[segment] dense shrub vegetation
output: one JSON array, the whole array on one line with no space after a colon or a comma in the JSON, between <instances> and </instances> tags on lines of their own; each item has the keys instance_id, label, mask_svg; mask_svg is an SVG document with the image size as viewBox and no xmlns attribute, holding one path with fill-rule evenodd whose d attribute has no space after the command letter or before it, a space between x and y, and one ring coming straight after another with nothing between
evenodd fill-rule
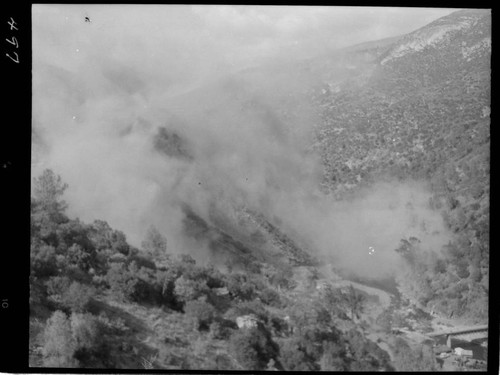
<instances>
[{"instance_id":1,"label":"dense shrub vegetation","mask_svg":"<svg viewBox=\"0 0 500 375\"><path fill-rule=\"evenodd\" d=\"M238 370L342 371L436 371L435 355L428 345L413 345L392 335L395 328L408 327L409 317L386 306L371 325L378 337L393 338L385 348L368 338L366 314L370 301L365 292L350 286L317 285L319 263L309 252L261 214L242 207L240 213L259 228L236 238L182 206L186 233L195 240L207 238L208 258L223 251L225 265L200 264L188 254L179 254L157 227L151 226L138 249L127 242L125 234L100 219L88 224L66 214L67 204L63 198L67 185L50 168L34 179L31 201L30 292L30 365L53 367ZM424 250L418 237L403 238L393 254L404 261L396 276L401 296L425 310L447 317L461 317L480 322L487 321L489 281L489 234L490 62L482 53L468 60L462 57L462 45L489 34L487 16L482 16L466 36L452 38L438 53L432 48L382 64L391 45L364 50L365 65L337 83L317 77L322 83L312 94L321 122L317 124L314 151L320 154L324 168L321 190L340 199L380 179L428 181L432 194L428 207L440 213L453 238L441 249ZM165 156L192 163L192 145L175 133L161 127L154 139L154 148ZM272 241L276 253L262 255Z\"/></svg>"},{"instance_id":2,"label":"dense shrub vegetation","mask_svg":"<svg viewBox=\"0 0 500 375\"><path fill-rule=\"evenodd\" d=\"M320 109L321 122L317 127L315 148L321 153L324 166L322 190L340 198L359 187L366 186L381 178L413 179L429 181L432 191L431 208L440 212L448 229L455 235L439 259L412 247L413 262L399 279L404 294L409 298L445 316L457 316L484 321L487 317L487 304L489 272L489 234L490 128L491 82L490 51L482 42L491 32L491 19L487 11L473 15L478 18L471 28L457 33L437 48L429 48L380 64L389 52L389 48L366 50L362 52L370 56L372 63L358 69L358 75L337 85L326 84L315 91L315 101ZM435 23L448 22L453 25L472 15L464 11L452 14ZM468 43L484 46L468 58L464 58L462 47Z\"/></svg>"},{"instance_id":3,"label":"dense shrub vegetation","mask_svg":"<svg viewBox=\"0 0 500 375\"><path fill-rule=\"evenodd\" d=\"M32 340L40 345L39 356L30 359L39 365L57 367L113 367L127 364L132 367L157 366L170 366L174 368L265 369L313 370L326 369L378 369L388 365L386 358L373 347L370 355L375 357L364 363L368 350L356 356L354 346L369 345L365 336L344 336L334 325L335 319L354 319L362 309L363 299L352 288L344 293L327 289L325 298L314 302L293 302L283 293L294 288L283 275L291 276L289 268L278 269L268 264L256 264L253 270L222 272L211 265L201 266L189 255L174 256L168 253L167 241L155 227L150 228L140 250L128 244L123 233L112 229L106 222L98 220L89 225L65 215L66 205L62 199L66 185L50 170L46 170L35 182L35 193L32 199L30 301L32 325L43 327ZM165 335L164 345L173 345L183 351L181 356L170 354L160 344L157 353L142 361L138 353L147 349L137 337L147 331L143 322L135 320L126 310L141 306L161 312L164 320L154 322ZM256 320L255 327L237 327L237 318L251 315ZM206 357L216 347L223 347L213 357ZM283 314L288 314L290 319L286 320ZM348 354L346 347L355 354Z\"/></svg>"}]
</instances>

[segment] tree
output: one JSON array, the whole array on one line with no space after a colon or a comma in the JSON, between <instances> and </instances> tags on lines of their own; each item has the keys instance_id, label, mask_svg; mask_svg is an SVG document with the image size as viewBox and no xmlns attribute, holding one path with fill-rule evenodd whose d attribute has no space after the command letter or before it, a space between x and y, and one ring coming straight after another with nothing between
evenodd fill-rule
<instances>
[{"instance_id":1,"label":"tree","mask_svg":"<svg viewBox=\"0 0 500 375\"><path fill-rule=\"evenodd\" d=\"M58 243L57 232L58 225L69 220L64 213L67 205L64 201L60 199L67 185L62 183L59 176L55 176L53 171L46 169L40 177L34 179L31 201L31 213L30 217L31 223L31 238L36 241L43 240L46 244L56 247Z\"/></svg>"},{"instance_id":2,"label":"tree","mask_svg":"<svg viewBox=\"0 0 500 375\"><path fill-rule=\"evenodd\" d=\"M104 322L98 318L88 313L72 313L70 318L72 333L76 348L74 356L79 362L81 367L104 368L115 367L113 359L110 355L110 348L109 344L106 340Z\"/></svg>"},{"instance_id":3,"label":"tree","mask_svg":"<svg viewBox=\"0 0 500 375\"><path fill-rule=\"evenodd\" d=\"M363 311L365 298L362 294L358 293L351 284L349 288L348 287L347 301L351 314L351 319L354 319L355 317L359 319L359 314Z\"/></svg>"},{"instance_id":4,"label":"tree","mask_svg":"<svg viewBox=\"0 0 500 375\"><path fill-rule=\"evenodd\" d=\"M132 299L134 294L136 285L138 282L137 278L130 274L125 264L121 263L112 263L107 273L106 278L108 284L113 294L117 296L122 299Z\"/></svg>"},{"instance_id":5,"label":"tree","mask_svg":"<svg viewBox=\"0 0 500 375\"><path fill-rule=\"evenodd\" d=\"M53 276L57 274L56 262L56 258L55 247L41 243L37 244L31 244L30 261L31 259L31 272L33 276L45 278L46 277Z\"/></svg>"},{"instance_id":6,"label":"tree","mask_svg":"<svg viewBox=\"0 0 500 375\"><path fill-rule=\"evenodd\" d=\"M284 289L293 289L297 284L293 278L293 274L292 270L287 268L288 269L284 269L276 270L268 276L268 280L271 284L279 289L283 288Z\"/></svg>"},{"instance_id":7,"label":"tree","mask_svg":"<svg viewBox=\"0 0 500 375\"><path fill-rule=\"evenodd\" d=\"M298 338L294 338L284 342L280 349L280 362L283 366L286 371L315 371L319 370L318 366L315 362L313 358L306 353L300 346Z\"/></svg>"},{"instance_id":8,"label":"tree","mask_svg":"<svg viewBox=\"0 0 500 375\"><path fill-rule=\"evenodd\" d=\"M156 227L150 226L147 233L145 238L141 245L144 251L151 255L154 260L160 262L164 262L168 260L167 251L167 241L165 237L160 233Z\"/></svg>"},{"instance_id":9,"label":"tree","mask_svg":"<svg viewBox=\"0 0 500 375\"><path fill-rule=\"evenodd\" d=\"M179 261L188 265L192 265L192 266L196 265L196 262L194 258L188 254L179 254L178 257Z\"/></svg>"},{"instance_id":10,"label":"tree","mask_svg":"<svg viewBox=\"0 0 500 375\"><path fill-rule=\"evenodd\" d=\"M138 266L135 260L130 263L128 268L130 276L136 278L137 282L133 296L133 300L137 302L160 303L164 300L162 293L162 286L157 277L156 270L148 267Z\"/></svg>"},{"instance_id":11,"label":"tree","mask_svg":"<svg viewBox=\"0 0 500 375\"><path fill-rule=\"evenodd\" d=\"M66 259L69 266L82 271L88 272L95 264L95 254L93 250L88 251L79 244L75 243L69 247L66 252Z\"/></svg>"},{"instance_id":12,"label":"tree","mask_svg":"<svg viewBox=\"0 0 500 375\"><path fill-rule=\"evenodd\" d=\"M95 220L89 227L89 236L96 250L100 251L112 248L111 247L113 232L113 230L106 221L102 220Z\"/></svg>"},{"instance_id":13,"label":"tree","mask_svg":"<svg viewBox=\"0 0 500 375\"><path fill-rule=\"evenodd\" d=\"M347 341L352 360L350 361L349 368L350 371L376 371L382 369L386 371L390 370L391 368L389 364L390 360L389 354L379 348L377 344L369 340L360 332L355 329L350 329L344 336Z\"/></svg>"},{"instance_id":14,"label":"tree","mask_svg":"<svg viewBox=\"0 0 500 375\"><path fill-rule=\"evenodd\" d=\"M421 345L415 348L411 348L406 341L401 338L397 338L394 342L393 347L394 359L394 363L398 371L435 371L435 357L431 348L425 345Z\"/></svg>"},{"instance_id":15,"label":"tree","mask_svg":"<svg viewBox=\"0 0 500 375\"><path fill-rule=\"evenodd\" d=\"M46 305L46 289L41 281L35 276L31 274L29 277L29 298L30 314L37 314L37 307Z\"/></svg>"},{"instance_id":16,"label":"tree","mask_svg":"<svg viewBox=\"0 0 500 375\"><path fill-rule=\"evenodd\" d=\"M180 301L185 302L196 299L205 294L209 291L208 287L205 279L195 280L186 278L184 275L175 280L175 287L174 291L176 298Z\"/></svg>"},{"instance_id":17,"label":"tree","mask_svg":"<svg viewBox=\"0 0 500 375\"><path fill-rule=\"evenodd\" d=\"M113 293L122 299L138 302L158 303L162 300L161 281L157 277L156 270L146 267L139 267L136 261L139 258L135 258L128 265L124 262L116 263L111 263L110 267L106 276L106 280Z\"/></svg>"},{"instance_id":18,"label":"tree","mask_svg":"<svg viewBox=\"0 0 500 375\"><path fill-rule=\"evenodd\" d=\"M57 304L57 306L68 311L77 312L81 312L85 311L92 298L96 293L94 288L70 279L66 276L56 276L51 278L46 282L47 288L47 292L50 299Z\"/></svg>"},{"instance_id":19,"label":"tree","mask_svg":"<svg viewBox=\"0 0 500 375\"><path fill-rule=\"evenodd\" d=\"M320 363L321 371L346 371L348 370L345 359L346 352L344 348L341 344L330 342L328 342L325 346L323 350L323 355L321 356Z\"/></svg>"},{"instance_id":20,"label":"tree","mask_svg":"<svg viewBox=\"0 0 500 375\"><path fill-rule=\"evenodd\" d=\"M64 251L68 248L73 245L77 245L86 250L86 251L90 251L94 250L93 244L89 237L90 226L83 223L78 219L73 220L69 220L64 223L60 223L57 228L58 244L57 248L60 252Z\"/></svg>"},{"instance_id":21,"label":"tree","mask_svg":"<svg viewBox=\"0 0 500 375\"><path fill-rule=\"evenodd\" d=\"M281 298L279 293L272 289L268 288L265 288L259 295L260 298L262 302L273 307L277 307L278 308L282 306L282 303Z\"/></svg>"},{"instance_id":22,"label":"tree","mask_svg":"<svg viewBox=\"0 0 500 375\"><path fill-rule=\"evenodd\" d=\"M316 317L316 313L315 309L311 307L310 303L308 301L304 301L298 300L289 308L289 317L290 315L292 325L297 328L298 332L300 333L305 330L309 327L313 327L317 324Z\"/></svg>"},{"instance_id":23,"label":"tree","mask_svg":"<svg viewBox=\"0 0 500 375\"><path fill-rule=\"evenodd\" d=\"M73 337L75 341L75 345L77 349L85 349L89 350L98 347L102 337L101 335L99 322L94 316L88 313L72 313L70 317L71 328Z\"/></svg>"},{"instance_id":24,"label":"tree","mask_svg":"<svg viewBox=\"0 0 500 375\"><path fill-rule=\"evenodd\" d=\"M198 299L200 300L187 301L184 308L186 315L194 319L197 325L197 330L204 330L208 329L210 325L216 316L216 311L214 307L210 304L202 299Z\"/></svg>"},{"instance_id":25,"label":"tree","mask_svg":"<svg viewBox=\"0 0 500 375\"><path fill-rule=\"evenodd\" d=\"M48 320L43 335L43 343L42 352L44 359L44 365L50 367L78 367L78 362L73 356L76 349L76 344L72 334L71 325L67 317L63 312L58 310L54 312L52 316Z\"/></svg>"},{"instance_id":26,"label":"tree","mask_svg":"<svg viewBox=\"0 0 500 375\"><path fill-rule=\"evenodd\" d=\"M156 271L156 282L159 287L159 292L161 301L166 304L171 308L175 310L180 310L182 306L176 298L175 292L175 282L178 275L176 270L171 268L166 269L168 270L162 270L160 269Z\"/></svg>"},{"instance_id":27,"label":"tree","mask_svg":"<svg viewBox=\"0 0 500 375\"><path fill-rule=\"evenodd\" d=\"M54 221L60 220L61 217L67 206L66 202L61 198L68 186L66 183L63 183L60 176L55 174L51 169L45 169L40 176L34 179L33 189L34 201L39 208L48 214L49 218Z\"/></svg>"},{"instance_id":28,"label":"tree","mask_svg":"<svg viewBox=\"0 0 500 375\"><path fill-rule=\"evenodd\" d=\"M275 360L278 355L279 349L278 345L272 340L268 332L260 328L251 328L236 331L230 338L229 348L233 355L241 366L246 370L264 370L271 359Z\"/></svg>"},{"instance_id":29,"label":"tree","mask_svg":"<svg viewBox=\"0 0 500 375\"><path fill-rule=\"evenodd\" d=\"M67 291L71 284L71 280L66 276L51 276L45 283L47 290L47 294L50 300L59 304L62 302L63 296Z\"/></svg>"},{"instance_id":30,"label":"tree","mask_svg":"<svg viewBox=\"0 0 500 375\"><path fill-rule=\"evenodd\" d=\"M232 296L239 299L244 300L250 300L254 299L256 292L255 284L252 281L246 274L238 273L230 273L227 278L227 287Z\"/></svg>"},{"instance_id":31,"label":"tree","mask_svg":"<svg viewBox=\"0 0 500 375\"><path fill-rule=\"evenodd\" d=\"M342 292L341 288L334 288L330 285L326 285L321 292L321 298L323 302L327 308L331 313L332 317L339 317L342 319L348 319L345 311L348 307L348 299L346 294Z\"/></svg>"},{"instance_id":32,"label":"tree","mask_svg":"<svg viewBox=\"0 0 500 375\"><path fill-rule=\"evenodd\" d=\"M87 310L88 306L96 292L94 288L78 282L72 282L67 291L63 294L62 304L73 312L81 313Z\"/></svg>"},{"instance_id":33,"label":"tree","mask_svg":"<svg viewBox=\"0 0 500 375\"><path fill-rule=\"evenodd\" d=\"M405 239L401 239L399 247L395 251L403 257L409 265L414 266L419 248L420 239L419 241L416 237L411 237L407 240Z\"/></svg>"}]
</instances>

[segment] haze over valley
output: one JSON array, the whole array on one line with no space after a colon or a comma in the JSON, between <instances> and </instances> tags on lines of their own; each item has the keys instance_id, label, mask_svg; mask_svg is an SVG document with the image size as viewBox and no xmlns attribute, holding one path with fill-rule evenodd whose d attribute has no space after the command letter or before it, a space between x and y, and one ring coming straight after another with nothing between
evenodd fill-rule
<instances>
[{"instance_id":1,"label":"haze over valley","mask_svg":"<svg viewBox=\"0 0 500 375\"><path fill-rule=\"evenodd\" d=\"M466 364L439 357L435 346L417 336L451 327L460 328L487 324L489 265L489 163L491 16L489 10L421 8L99 5L38 5L33 7L32 243L30 365L41 367L154 368L160 369L397 370L467 370L486 365L483 345ZM75 326L90 332L83 341ZM66 353L56 348L56 342L66 342ZM123 325L114 327L110 320L121 319ZM84 295L77 304L69 295ZM408 331L403 336L394 334L396 328Z\"/></svg>"}]
</instances>

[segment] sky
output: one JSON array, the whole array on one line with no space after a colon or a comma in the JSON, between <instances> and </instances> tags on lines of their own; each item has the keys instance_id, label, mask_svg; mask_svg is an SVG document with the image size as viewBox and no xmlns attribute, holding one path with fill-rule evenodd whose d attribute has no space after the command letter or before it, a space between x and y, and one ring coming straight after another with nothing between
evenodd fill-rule
<instances>
[{"instance_id":1,"label":"sky","mask_svg":"<svg viewBox=\"0 0 500 375\"><path fill-rule=\"evenodd\" d=\"M425 209L428 194L420 184L395 185L390 189L381 185L355 202L338 204L324 199L318 189L322 169L318 156L308 152L312 126L317 120L315 111L290 94L300 91L302 82L293 72L280 75L280 67L295 59L310 58L354 44L408 33L454 11L454 9L390 8L146 5L32 5L33 50L33 155L32 174L36 176L45 168L52 168L69 186L65 197L69 204L69 215L89 222L99 218L125 233L132 244L138 247L149 226L154 225L166 236L171 252L191 251L196 245L182 235L184 214L180 206L187 202L202 217L208 220L213 207L230 218L232 207L249 206L270 216L280 217L291 230L302 232L324 253L331 251L345 259L345 263L367 272L374 259L366 263L368 248L393 250L402 236L415 233L414 222L427 221L440 231L444 230L437 216ZM153 140L161 126L179 135L192 157L190 161L165 156L153 148ZM249 68L273 63L279 69L245 79L230 74ZM409 212L405 205L414 199L420 210ZM380 257L381 265L389 262L390 256ZM373 239L383 231L385 239ZM394 204L397 194L405 198ZM373 223L385 223L382 229Z\"/></svg>"},{"instance_id":2,"label":"sky","mask_svg":"<svg viewBox=\"0 0 500 375\"><path fill-rule=\"evenodd\" d=\"M164 78L196 76L260 63L290 49L294 53L310 55L324 48L339 48L370 40L400 35L410 32L438 18L451 13L455 9L429 8L415 8L296 6L149 5L33 5L33 43L35 60L45 61L74 70L87 60L107 60L130 66L144 74L151 74L160 65L169 72L163 72ZM92 22L83 22L87 16Z\"/></svg>"}]
</instances>

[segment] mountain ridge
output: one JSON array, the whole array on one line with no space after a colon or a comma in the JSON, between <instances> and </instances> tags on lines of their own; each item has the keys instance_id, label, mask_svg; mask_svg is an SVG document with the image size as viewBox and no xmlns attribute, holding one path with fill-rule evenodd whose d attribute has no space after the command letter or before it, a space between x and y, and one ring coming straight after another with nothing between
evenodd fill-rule
<instances>
[{"instance_id":1,"label":"mountain ridge","mask_svg":"<svg viewBox=\"0 0 500 375\"><path fill-rule=\"evenodd\" d=\"M490 12L487 10L460 10L432 22L400 38L381 61L382 66L390 61L412 53L424 50L426 48L437 48L442 44L456 37L460 37L460 34L467 33L468 30L474 27L481 18L489 16Z\"/></svg>"}]
</instances>

